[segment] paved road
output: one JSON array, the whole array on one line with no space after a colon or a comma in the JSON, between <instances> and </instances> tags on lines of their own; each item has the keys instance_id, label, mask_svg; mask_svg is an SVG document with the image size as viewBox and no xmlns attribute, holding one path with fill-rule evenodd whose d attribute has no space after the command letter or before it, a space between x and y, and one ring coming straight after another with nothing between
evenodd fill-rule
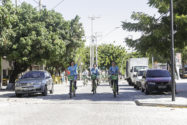
<instances>
[{"instance_id":1,"label":"paved road","mask_svg":"<svg viewBox=\"0 0 187 125\"><path fill-rule=\"evenodd\" d=\"M120 94L117 98L113 98L112 92L110 88L107 83L104 83L99 86L96 95L91 94L91 89L90 85L86 86L79 85L77 92L77 96L73 99L69 99L68 92L68 85L55 85L55 94L44 97L40 95L36 95L29 97L16 98L12 92L5 92L7 91L0 92L0 125L58 125L122 125L186 125L187 121L187 109L178 109L158 107L141 107L137 106L134 102L135 99L148 98L169 98L171 95L154 95L146 96L142 93L129 86L124 81L120 81Z\"/></svg>"}]
</instances>

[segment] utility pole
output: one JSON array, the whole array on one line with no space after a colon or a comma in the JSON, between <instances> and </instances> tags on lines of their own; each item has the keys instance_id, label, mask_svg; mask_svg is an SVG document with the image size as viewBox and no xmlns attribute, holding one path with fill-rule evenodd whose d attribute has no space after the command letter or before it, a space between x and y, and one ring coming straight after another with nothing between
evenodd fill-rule
<instances>
[{"instance_id":1,"label":"utility pole","mask_svg":"<svg viewBox=\"0 0 187 125\"><path fill-rule=\"evenodd\" d=\"M96 46L95 44L96 49L94 50L96 50L95 55L96 53L96 64L98 67L98 38L103 36L100 34L100 35L97 33L95 33L95 38L96 44L95 42Z\"/></svg>"},{"instance_id":2,"label":"utility pole","mask_svg":"<svg viewBox=\"0 0 187 125\"><path fill-rule=\"evenodd\" d=\"M98 48L97 44L98 40L96 35L96 64L98 67L98 53L97 48Z\"/></svg>"},{"instance_id":3,"label":"utility pole","mask_svg":"<svg viewBox=\"0 0 187 125\"><path fill-rule=\"evenodd\" d=\"M94 63L94 41L93 28L93 21L98 18L101 18L99 17L91 16L93 17L89 17L91 21L91 36L90 49L90 71Z\"/></svg>"},{"instance_id":4,"label":"utility pole","mask_svg":"<svg viewBox=\"0 0 187 125\"><path fill-rule=\"evenodd\" d=\"M173 11L173 0L170 0L170 12L171 26L171 63L172 65L171 69L172 83L172 101L175 101L175 88L176 90L175 85L175 56L174 52L175 54L174 49L174 26Z\"/></svg>"},{"instance_id":5,"label":"utility pole","mask_svg":"<svg viewBox=\"0 0 187 125\"><path fill-rule=\"evenodd\" d=\"M39 10L43 9L42 8L41 0L39 0Z\"/></svg>"},{"instance_id":6,"label":"utility pole","mask_svg":"<svg viewBox=\"0 0 187 125\"><path fill-rule=\"evenodd\" d=\"M152 54L152 70L154 67L154 58Z\"/></svg>"},{"instance_id":7,"label":"utility pole","mask_svg":"<svg viewBox=\"0 0 187 125\"><path fill-rule=\"evenodd\" d=\"M16 9L17 7L18 3L17 5L17 0L15 0Z\"/></svg>"}]
</instances>

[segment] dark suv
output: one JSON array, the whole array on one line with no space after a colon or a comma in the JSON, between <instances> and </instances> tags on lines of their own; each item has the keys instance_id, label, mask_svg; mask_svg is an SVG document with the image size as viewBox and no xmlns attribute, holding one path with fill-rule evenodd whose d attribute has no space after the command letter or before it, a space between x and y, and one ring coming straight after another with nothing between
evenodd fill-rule
<instances>
[{"instance_id":1,"label":"dark suv","mask_svg":"<svg viewBox=\"0 0 187 125\"><path fill-rule=\"evenodd\" d=\"M163 92L166 91L166 92L171 91L171 78L170 74L167 70L155 69L151 69L149 70L148 70L144 73L143 78L141 84L141 88L142 92L145 92L145 94L149 94L155 91Z\"/></svg>"}]
</instances>

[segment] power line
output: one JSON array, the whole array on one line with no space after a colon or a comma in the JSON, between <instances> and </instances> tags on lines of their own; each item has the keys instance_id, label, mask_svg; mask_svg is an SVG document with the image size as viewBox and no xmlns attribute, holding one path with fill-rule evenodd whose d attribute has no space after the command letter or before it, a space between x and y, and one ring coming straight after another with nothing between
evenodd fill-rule
<instances>
[{"instance_id":1,"label":"power line","mask_svg":"<svg viewBox=\"0 0 187 125\"><path fill-rule=\"evenodd\" d=\"M38 3L38 1L34 0L33 0L37 5Z\"/></svg>"},{"instance_id":2,"label":"power line","mask_svg":"<svg viewBox=\"0 0 187 125\"><path fill-rule=\"evenodd\" d=\"M105 37L109 35L116 30L120 28L121 27L115 27L113 30L104 35L104 37Z\"/></svg>"},{"instance_id":3,"label":"power line","mask_svg":"<svg viewBox=\"0 0 187 125\"><path fill-rule=\"evenodd\" d=\"M52 8L54 9L57 8L61 3L65 1L66 0L63 0L61 1L56 5Z\"/></svg>"},{"instance_id":4,"label":"power line","mask_svg":"<svg viewBox=\"0 0 187 125\"><path fill-rule=\"evenodd\" d=\"M18 0L19 3L22 4L21 0Z\"/></svg>"}]
</instances>

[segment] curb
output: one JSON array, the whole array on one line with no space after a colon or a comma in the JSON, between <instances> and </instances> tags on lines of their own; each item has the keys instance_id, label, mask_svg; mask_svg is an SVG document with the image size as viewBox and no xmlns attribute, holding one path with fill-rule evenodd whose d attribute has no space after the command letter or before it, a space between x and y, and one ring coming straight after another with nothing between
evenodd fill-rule
<instances>
[{"instance_id":1,"label":"curb","mask_svg":"<svg viewBox=\"0 0 187 125\"><path fill-rule=\"evenodd\" d=\"M140 102L139 100L135 100L136 105L139 106L144 106L157 107L165 107L178 108L187 108L187 104L182 105L184 104L168 104L158 103L144 102Z\"/></svg>"}]
</instances>

